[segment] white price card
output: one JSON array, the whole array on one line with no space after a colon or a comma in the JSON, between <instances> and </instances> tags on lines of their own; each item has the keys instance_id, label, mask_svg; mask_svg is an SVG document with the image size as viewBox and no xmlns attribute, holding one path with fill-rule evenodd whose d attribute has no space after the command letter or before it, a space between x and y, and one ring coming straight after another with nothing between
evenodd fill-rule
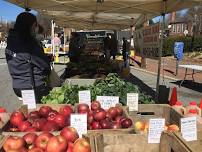
<instances>
[{"instance_id":1,"label":"white price card","mask_svg":"<svg viewBox=\"0 0 202 152\"><path fill-rule=\"evenodd\" d=\"M22 96L23 104L28 105L28 109L35 109L36 107L36 102L34 90L22 90L21 92Z\"/></svg>"},{"instance_id":2,"label":"white price card","mask_svg":"<svg viewBox=\"0 0 202 152\"><path fill-rule=\"evenodd\" d=\"M197 140L197 124L196 117L189 117L187 118L181 118L181 129L182 137L187 141L192 141Z\"/></svg>"},{"instance_id":3,"label":"white price card","mask_svg":"<svg viewBox=\"0 0 202 152\"><path fill-rule=\"evenodd\" d=\"M102 108L104 109L108 109L111 107L117 106L115 105L119 103L119 97L117 96L97 96L96 100L100 102Z\"/></svg>"},{"instance_id":4,"label":"white price card","mask_svg":"<svg viewBox=\"0 0 202 152\"><path fill-rule=\"evenodd\" d=\"M87 134L87 114L71 114L70 119L70 126L75 128L77 131L79 135L79 137L82 137L83 134Z\"/></svg>"},{"instance_id":5,"label":"white price card","mask_svg":"<svg viewBox=\"0 0 202 152\"><path fill-rule=\"evenodd\" d=\"M149 122L149 128L148 139L148 143L160 143L160 140L161 134L164 129L165 123L165 119L150 119Z\"/></svg>"},{"instance_id":6,"label":"white price card","mask_svg":"<svg viewBox=\"0 0 202 152\"><path fill-rule=\"evenodd\" d=\"M91 104L91 95L90 90L87 90L83 91L79 91L79 103L85 103L89 105Z\"/></svg>"},{"instance_id":7,"label":"white price card","mask_svg":"<svg viewBox=\"0 0 202 152\"><path fill-rule=\"evenodd\" d=\"M127 106L129 107L129 111L138 111L138 93L127 93Z\"/></svg>"}]
</instances>

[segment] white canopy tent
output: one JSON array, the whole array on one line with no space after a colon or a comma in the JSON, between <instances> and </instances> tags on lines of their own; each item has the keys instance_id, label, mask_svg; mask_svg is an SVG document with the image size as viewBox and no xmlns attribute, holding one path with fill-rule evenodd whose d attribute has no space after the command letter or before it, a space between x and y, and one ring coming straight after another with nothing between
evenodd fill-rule
<instances>
[{"instance_id":1,"label":"white canopy tent","mask_svg":"<svg viewBox=\"0 0 202 152\"><path fill-rule=\"evenodd\" d=\"M128 28L132 25L136 25L156 16L163 15L163 22L165 18L164 14L171 12L193 7L197 6L202 4L202 0L6 0L21 7L26 8L30 8L35 10L43 14L48 16L56 21L60 25L67 27L79 29L107 29L118 30ZM159 62L157 82L156 90L157 92L157 98L158 100L159 86L160 77L161 61L162 49L163 43L162 39L163 34L161 34L161 43L159 49ZM164 29L161 30L164 31Z\"/></svg>"},{"instance_id":2,"label":"white canopy tent","mask_svg":"<svg viewBox=\"0 0 202 152\"><path fill-rule=\"evenodd\" d=\"M113 29L115 30L129 28L131 24L137 24L149 19L155 16L161 15L162 13L166 13L191 7L199 5L202 1L202 0L6 0L21 7L26 8L30 8L35 10L43 14L48 16L56 21L59 25L72 28L83 29Z\"/></svg>"}]
</instances>

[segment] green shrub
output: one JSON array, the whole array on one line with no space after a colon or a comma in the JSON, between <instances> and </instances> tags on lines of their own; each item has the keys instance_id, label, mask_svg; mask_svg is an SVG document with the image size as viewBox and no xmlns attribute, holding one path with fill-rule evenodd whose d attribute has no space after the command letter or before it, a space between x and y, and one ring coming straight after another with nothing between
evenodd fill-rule
<instances>
[{"instance_id":1,"label":"green shrub","mask_svg":"<svg viewBox=\"0 0 202 152\"><path fill-rule=\"evenodd\" d=\"M193 46L194 50L198 48L202 48L202 36L196 36L198 37L194 37L194 39Z\"/></svg>"},{"instance_id":2,"label":"green shrub","mask_svg":"<svg viewBox=\"0 0 202 152\"><path fill-rule=\"evenodd\" d=\"M174 43L177 42L184 42L184 52L191 52L191 45L192 37L186 37L182 36L180 37L168 37L168 38L164 40L163 52L163 56L167 56L175 54L174 53Z\"/></svg>"}]
</instances>

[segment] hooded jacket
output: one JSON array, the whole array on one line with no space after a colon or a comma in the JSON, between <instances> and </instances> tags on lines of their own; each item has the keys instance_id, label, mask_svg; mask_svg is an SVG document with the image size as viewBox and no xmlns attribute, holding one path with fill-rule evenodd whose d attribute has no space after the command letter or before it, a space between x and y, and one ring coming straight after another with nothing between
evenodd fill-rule
<instances>
[{"instance_id":1,"label":"hooded jacket","mask_svg":"<svg viewBox=\"0 0 202 152\"><path fill-rule=\"evenodd\" d=\"M50 68L50 62L49 58L45 55L41 46L40 45L34 38L28 41L23 40L19 33L13 30L10 30L9 33L7 41L7 46L5 52L7 62L9 71L12 78L13 84L13 88L23 89L27 89L32 88L34 82L35 86L35 87L45 85L46 78L50 73L51 69Z\"/></svg>"}]
</instances>

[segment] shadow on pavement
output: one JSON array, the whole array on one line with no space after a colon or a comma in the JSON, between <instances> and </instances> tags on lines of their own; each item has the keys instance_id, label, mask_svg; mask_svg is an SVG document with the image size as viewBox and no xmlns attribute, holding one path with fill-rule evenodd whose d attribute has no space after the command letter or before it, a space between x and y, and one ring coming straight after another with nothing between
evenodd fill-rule
<instances>
[{"instance_id":1,"label":"shadow on pavement","mask_svg":"<svg viewBox=\"0 0 202 152\"><path fill-rule=\"evenodd\" d=\"M133 75L131 73L130 76L125 80L129 81L134 84L138 86L142 92L145 92L146 94L151 96L153 100L155 100L156 94L156 92L150 87L141 80Z\"/></svg>"},{"instance_id":2,"label":"shadow on pavement","mask_svg":"<svg viewBox=\"0 0 202 152\"><path fill-rule=\"evenodd\" d=\"M185 80L182 84L181 86L195 91L202 93L202 83L195 82L191 80ZM177 85L181 85L179 84L183 81L181 79L180 81L170 82Z\"/></svg>"},{"instance_id":3,"label":"shadow on pavement","mask_svg":"<svg viewBox=\"0 0 202 152\"><path fill-rule=\"evenodd\" d=\"M175 76L175 72L172 71L168 69L162 69L165 71Z\"/></svg>"}]
</instances>

